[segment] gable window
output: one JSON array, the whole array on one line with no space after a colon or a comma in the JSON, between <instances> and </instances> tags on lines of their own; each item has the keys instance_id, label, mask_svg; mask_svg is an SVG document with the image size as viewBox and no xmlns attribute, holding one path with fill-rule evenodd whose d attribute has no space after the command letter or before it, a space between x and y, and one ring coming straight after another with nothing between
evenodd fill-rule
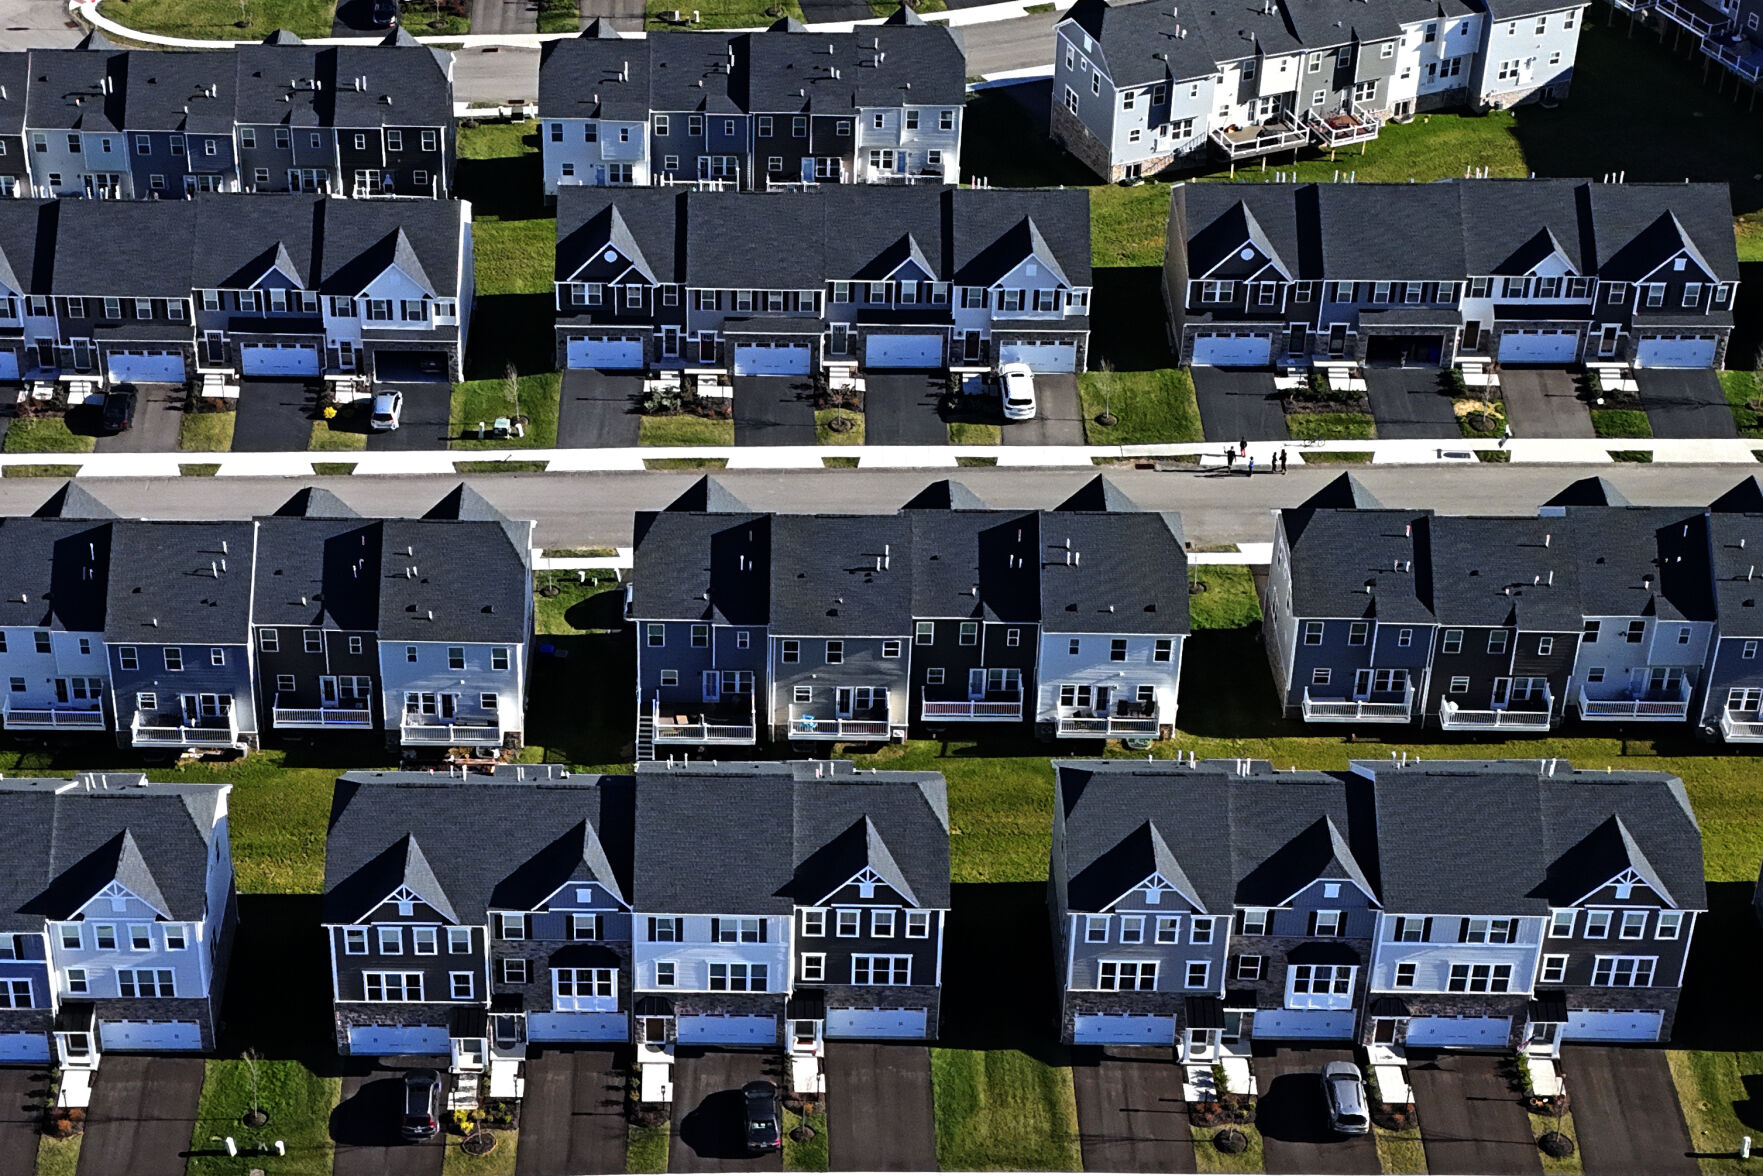
<instances>
[{"instance_id":1,"label":"gable window","mask_svg":"<svg viewBox=\"0 0 1763 1176\"><path fill-rule=\"evenodd\" d=\"M1137 944L1143 942L1144 926L1144 917L1140 915L1121 916L1120 942L1124 944Z\"/></svg>"},{"instance_id":2,"label":"gable window","mask_svg":"<svg viewBox=\"0 0 1763 1176\"><path fill-rule=\"evenodd\" d=\"M1109 917L1105 915L1088 915L1085 919L1085 943L1104 943L1108 941L1109 923Z\"/></svg>"},{"instance_id":3,"label":"gable window","mask_svg":"<svg viewBox=\"0 0 1763 1176\"><path fill-rule=\"evenodd\" d=\"M1644 937L1647 923L1647 912L1643 910L1630 910L1623 912L1619 930L1619 937L1623 939L1638 939Z\"/></svg>"},{"instance_id":4,"label":"gable window","mask_svg":"<svg viewBox=\"0 0 1763 1176\"><path fill-rule=\"evenodd\" d=\"M928 938L930 933L930 913L926 911L907 911L905 918L905 934L907 938Z\"/></svg>"},{"instance_id":5,"label":"gable window","mask_svg":"<svg viewBox=\"0 0 1763 1176\"><path fill-rule=\"evenodd\" d=\"M1197 945L1210 945L1213 940L1213 928L1214 920L1210 917L1195 916L1190 921L1190 942Z\"/></svg>"},{"instance_id":6,"label":"gable window","mask_svg":"<svg viewBox=\"0 0 1763 1176\"><path fill-rule=\"evenodd\" d=\"M1157 961L1101 961L1099 965L1098 986L1103 991L1152 991L1156 988Z\"/></svg>"},{"instance_id":7,"label":"gable window","mask_svg":"<svg viewBox=\"0 0 1763 1176\"><path fill-rule=\"evenodd\" d=\"M1567 938L1572 936L1577 919L1577 911L1570 909L1559 909L1552 911L1548 933L1549 938Z\"/></svg>"},{"instance_id":8,"label":"gable window","mask_svg":"<svg viewBox=\"0 0 1763 1176\"><path fill-rule=\"evenodd\" d=\"M835 912L835 933L837 937L857 937L861 931L861 911L848 908L841 908Z\"/></svg>"},{"instance_id":9,"label":"gable window","mask_svg":"<svg viewBox=\"0 0 1763 1176\"><path fill-rule=\"evenodd\" d=\"M471 929L463 927L448 927L447 941L449 954L460 954L470 952L472 947Z\"/></svg>"},{"instance_id":10,"label":"gable window","mask_svg":"<svg viewBox=\"0 0 1763 1176\"><path fill-rule=\"evenodd\" d=\"M402 954L402 938L401 927L390 926L377 928L378 951L382 954Z\"/></svg>"},{"instance_id":11,"label":"gable window","mask_svg":"<svg viewBox=\"0 0 1763 1176\"><path fill-rule=\"evenodd\" d=\"M1672 911L1660 911L1657 916L1655 924L1655 938L1661 940L1676 940L1680 936L1683 918L1682 912Z\"/></svg>"},{"instance_id":12,"label":"gable window","mask_svg":"<svg viewBox=\"0 0 1763 1176\"><path fill-rule=\"evenodd\" d=\"M128 930L131 951L144 952L152 949L151 929L148 925L140 924L132 924Z\"/></svg>"},{"instance_id":13,"label":"gable window","mask_svg":"<svg viewBox=\"0 0 1763 1176\"><path fill-rule=\"evenodd\" d=\"M419 955L433 955L438 954L438 936L437 929L432 927L416 927L412 929L413 953Z\"/></svg>"},{"instance_id":14,"label":"gable window","mask_svg":"<svg viewBox=\"0 0 1763 1176\"><path fill-rule=\"evenodd\" d=\"M803 928L802 933L804 937L824 937L825 933L826 910L817 908L811 908L803 910Z\"/></svg>"},{"instance_id":15,"label":"gable window","mask_svg":"<svg viewBox=\"0 0 1763 1176\"><path fill-rule=\"evenodd\" d=\"M1311 934L1320 937L1340 937L1344 932L1344 912L1336 910L1321 910L1312 912L1311 919L1312 925Z\"/></svg>"},{"instance_id":16,"label":"gable window","mask_svg":"<svg viewBox=\"0 0 1763 1176\"><path fill-rule=\"evenodd\" d=\"M75 923L70 923L59 926L59 941L62 948L68 950L80 950L84 944L80 925Z\"/></svg>"},{"instance_id":17,"label":"gable window","mask_svg":"<svg viewBox=\"0 0 1763 1176\"><path fill-rule=\"evenodd\" d=\"M879 909L871 911L871 933L872 937L889 938L894 937L895 933L896 911Z\"/></svg>"},{"instance_id":18,"label":"gable window","mask_svg":"<svg viewBox=\"0 0 1763 1176\"><path fill-rule=\"evenodd\" d=\"M1608 937L1612 920L1612 912L1608 910L1591 910L1586 913L1585 939L1603 939Z\"/></svg>"}]
</instances>

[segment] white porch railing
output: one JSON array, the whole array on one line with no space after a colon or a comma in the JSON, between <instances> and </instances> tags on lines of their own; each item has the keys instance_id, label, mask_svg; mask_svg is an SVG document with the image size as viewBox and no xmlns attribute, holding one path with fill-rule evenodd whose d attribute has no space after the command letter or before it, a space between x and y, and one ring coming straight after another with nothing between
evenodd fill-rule
<instances>
[{"instance_id":1,"label":"white porch railing","mask_svg":"<svg viewBox=\"0 0 1763 1176\"><path fill-rule=\"evenodd\" d=\"M1654 9L1673 22L1700 37L1715 36L1729 26L1730 20L1715 19L1711 11L1701 6L1694 6L1675 0L1655 0Z\"/></svg>"},{"instance_id":2,"label":"white porch railing","mask_svg":"<svg viewBox=\"0 0 1763 1176\"><path fill-rule=\"evenodd\" d=\"M233 708L229 705L224 715L206 719L195 725L155 725L144 722L142 714L137 711L131 721L131 744L136 747L215 748L237 746L239 739Z\"/></svg>"},{"instance_id":3,"label":"white porch railing","mask_svg":"<svg viewBox=\"0 0 1763 1176\"><path fill-rule=\"evenodd\" d=\"M1724 739L1728 742L1763 742L1763 712L1726 710L1721 713L1720 728Z\"/></svg>"},{"instance_id":4,"label":"white porch railing","mask_svg":"<svg viewBox=\"0 0 1763 1176\"><path fill-rule=\"evenodd\" d=\"M0 708L7 730L105 730L108 724L101 705L93 708L75 708L71 706L59 705L38 708L13 706L9 698Z\"/></svg>"},{"instance_id":5,"label":"white porch railing","mask_svg":"<svg viewBox=\"0 0 1763 1176\"><path fill-rule=\"evenodd\" d=\"M886 715L886 707L874 708L885 717L842 717L835 714L824 714L807 705L792 705L789 714L789 735L791 739L841 741L872 741L890 739L893 725Z\"/></svg>"},{"instance_id":6,"label":"white porch railing","mask_svg":"<svg viewBox=\"0 0 1763 1176\"><path fill-rule=\"evenodd\" d=\"M1702 52L1742 79L1754 84L1763 78L1763 48L1747 38L1743 38L1730 42L1707 38L1701 44Z\"/></svg>"},{"instance_id":7,"label":"white porch railing","mask_svg":"<svg viewBox=\"0 0 1763 1176\"><path fill-rule=\"evenodd\" d=\"M1305 124L1320 146L1334 148L1375 139L1381 131L1381 121L1375 116L1342 109L1324 116L1311 111L1305 114Z\"/></svg>"},{"instance_id":8,"label":"white porch railing","mask_svg":"<svg viewBox=\"0 0 1763 1176\"><path fill-rule=\"evenodd\" d=\"M334 705L315 708L283 707L278 693L272 704L272 725L278 728L313 729L347 728L352 729L370 729L373 725L373 715L367 704L353 709Z\"/></svg>"},{"instance_id":9,"label":"white porch railing","mask_svg":"<svg viewBox=\"0 0 1763 1176\"><path fill-rule=\"evenodd\" d=\"M1060 708L1056 720L1056 738L1155 738L1160 732L1160 716L1154 706L1149 715L1125 715L1112 712L1099 715L1070 708Z\"/></svg>"},{"instance_id":10,"label":"white porch railing","mask_svg":"<svg viewBox=\"0 0 1763 1176\"><path fill-rule=\"evenodd\" d=\"M1599 699L1588 697L1586 687L1583 682L1579 689L1578 706L1581 719L1591 721L1623 721L1638 720L1661 721L1680 721L1686 718L1689 706L1690 688L1687 679L1679 680L1674 697L1660 698L1621 698Z\"/></svg>"},{"instance_id":11,"label":"white porch railing","mask_svg":"<svg viewBox=\"0 0 1763 1176\"><path fill-rule=\"evenodd\" d=\"M1302 146L1310 140L1309 131L1283 118L1271 122L1236 128L1220 128L1212 131L1208 138L1231 160L1253 157Z\"/></svg>"},{"instance_id":12,"label":"white porch railing","mask_svg":"<svg viewBox=\"0 0 1763 1176\"><path fill-rule=\"evenodd\" d=\"M1401 701L1374 701L1350 699L1312 699L1309 687L1305 689L1302 704L1303 718L1308 722L1368 722L1405 723L1412 719L1413 688L1411 679L1406 678Z\"/></svg>"},{"instance_id":13,"label":"white porch railing","mask_svg":"<svg viewBox=\"0 0 1763 1176\"><path fill-rule=\"evenodd\" d=\"M502 726L499 715L476 717L463 717L455 715L448 721L432 715L411 714L407 712L402 717L400 728L401 743L410 746L483 746L502 743Z\"/></svg>"},{"instance_id":14,"label":"white porch railing","mask_svg":"<svg viewBox=\"0 0 1763 1176\"><path fill-rule=\"evenodd\" d=\"M657 743L673 743L751 745L756 743L756 718L754 694L745 694L747 719L746 723L717 721L717 717L705 712L704 707L719 704L699 704L697 717L679 713L692 708L670 703L668 712L664 712L658 692L652 700L653 739Z\"/></svg>"},{"instance_id":15,"label":"white porch railing","mask_svg":"<svg viewBox=\"0 0 1763 1176\"><path fill-rule=\"evenodd\" d=\"M1014 692L1014 701L996 699L932 700L927 688L922 695L922 716L925 721L1018 721L1022 718L1023 708L1020 689Z\"/></svg>"},{"instance_id":16,"label":"white porch railing","mask_svg":"<svg viewBox=\"0 0 1763 1176\"><path fill-rule=\"evenodd\" d=\"M1440 723L1446 729L1510 729L1548 731L1552 724L1552 695L1545 691L1540 710L1516 710L1507 708L1465 709L1448 699L1441 704Z\"/></svg>"}]
</instances>

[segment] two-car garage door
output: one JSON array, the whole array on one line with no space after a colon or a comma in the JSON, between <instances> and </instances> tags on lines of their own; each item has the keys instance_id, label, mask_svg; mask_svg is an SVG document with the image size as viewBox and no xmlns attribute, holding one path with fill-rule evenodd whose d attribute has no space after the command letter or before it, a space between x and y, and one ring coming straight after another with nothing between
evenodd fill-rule
<instances>
[{"instance_id":1,"label":"two-car garage door","mask_svg":"<svg viewBox=\"0 0 1763 1176\"><path fill-rule=\"evenodd\" d=\"M288 342L284 343L244 343L240 350L241 373L248 377L286 377L317 376L323 373L319 347L316 342Z\"/></svg>"},{"instance_id":2,"label":"two-car garage door","mask_svg":"<svg viewBox=\"0 0 1763 1176\"><path fill-rule=\"evenodd\" d=\"M159 383L182 383L185 379L185 365L183 355L176 350L153 349L108 350L105 355L109 378L116 382Z\"/></svg>"},{"instance_id":3,"label":"two-car garage door","mask_svg":"<svg viewBox=\"0 0 1763 1176\"><path fill-rule=\"evenodd\" d=\"M1273 339L1271 334L1256 332L1201 332L1195 338L1191 363L1198 365L1225 366L1265 366L1271 363Z\"/></svg>"},{"instance_id":4,"label":"two-car garage door","mask_svg":"<svg viewBox=\"0 0 1763 1176\"><path fill-rule=\"evenodd\" d=\"M1567 365L1573 363L1578 356L1580 337L1577 331L1567 330L1527 329L1506 331L1500 337L1497 359L1503 363L1545 364Z\"/></svg>"},{"instance_id":5,"label":"two-car garage door","mask_svg":"<svg viewBox=\"0 0 1763 1176\"><path fill-rule=\"evenodd\" d=\"M1638 342L1636 352L1636 366L1659 368L1705 368L1714 366L1717 350L1717 338L1712 335L1679 334L1647 337Z\"/></svg>"},{"instance_id":6,"label":"two-car garage door","mask_svg":"<svg viewBox=\"0 0 1763 1176\"><path fill-rule=\"evenodd\" d=\"M198 1050L202 1048L200 1028L195 1022L173 1021L159 1022L137 1021L99 1021L100 1048L108 1051L153 1050Z\"/></svg>"},{"instance_id":7,"label":"two-car garage door","mask_svg":"<svg viewBox=\"0 0 1763 1176\"><path fill-rule=\"evenodd\" d=\"M1074 1043L1079 1044L1118 1044L1173 1045L1175 1038L1175 1018L1170 1016L1127 1014L1076 1015L1074 1023Z\"/></svg>"},{"instance_id":8,"label":"two-car garage door","mask_svg":"<svg viewBox=\"0 0 1763 1176\"><path fill-rule=\"evenodd\" d=\"M776 376L807 375L811 369L812 348L808 343L755 342L735 344L733 348L733 374L737 376Z\"/></svg>"},{"instance_id":9,"label":"two-car garage door","mask_svg":"<svg viewBox=\"0 0 1763 1176\"><path fill-rule=\"evenodd\" d=\"M640 339L617 336L587 336L570 338L567 343L566 356L568 366L573 369L627 370L644 367L644 348Z\"/></svg>"},{"instance_id":10,"label":"two-car garage door","mask_svg":"<svg viewBox=\"0 0 1763 1176\"><path fill-rule=\"evenodd\" d=\"M828 1008L824 1030L826 1038L885 1039L895 1038L923 1040L927 1033L927 1010L920 1008Z\"/></svg>"}]
</instances>

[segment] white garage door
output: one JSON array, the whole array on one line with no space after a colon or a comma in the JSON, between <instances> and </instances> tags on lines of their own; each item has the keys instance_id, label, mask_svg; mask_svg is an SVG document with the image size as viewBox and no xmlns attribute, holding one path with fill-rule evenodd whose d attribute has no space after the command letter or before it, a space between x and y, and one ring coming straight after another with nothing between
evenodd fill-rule
<instances>
[{"instance_id":1,"label":"white garage door","mask_svg":"<svg viewBox=\"0 0 1763 1176\"><path fill-rule=\"evenodd\" d=\"M200 1026L192 1022L99 1021L99 1033L101 1049L109 1051L145 1050L199 1050L201 1046Z\"/></svg>"},{"instance_id":2,"label":"white garage door","mask_svg":"<svg viewBox=\"0 0 1763 1176\"><path fill-rule=\"evenodd\" d=\"M581 337L568 339L567 348L568 367L618 370L640 368L644 363L641 340L618 337Z\"/></svg>"},{"instance_id":3,"label":"white garage door","mask_svg":"<svg viewBox=\"0 0 1763 1176\"><path fill-rule=\"evenodd\" d=\"M1272 335L1240 332L1232 333L1200 333L1195 339L1192 363L1198 365L1227 366L1265 366L1271 362L1272 346Z\"/></svg>"},{"instance_id":4,"label":"white garage door","mask_svg":"<svg viewBox=\"0 0 1763 1176\"><path fill-rule=\"evenodd\" d=\"M1500 339L1498 358L1500 362L1546 364L1570 364L1578 357L1579 337L1576 332L1556 330L1522 330L1505 332Z\"/></svg>"},{"instance_id":5,"label":"white garage door","mask_svg":"<svg viewBox=\"0 0 1763 1176\"><path fill-rule=\"evenodd\" d=\"M0 1063L33 1063L48 1062L51 1056L49 1040L46 1034L8 1033L0 1035Z\"/></svg>"},{"instance_id":6,"label":"white garage door","mask_svg":"<svg viewBox=\"0 0 1763 1176\"><path fill-rule=\"evenodd\" d=\"M1255 1011L1252 1023L1252 1034L1257 1039L1353 1039L1356 1015L1350 1010L1305 1010L1271 1009Z\"/></svg>"},{"instance_id":7,"label":"white garage door","mask_svg":"<svg viewBox=\"0 0 1763 1176\"><path fill-rule=\"evenodd\" d=\"M942 336L869 334L865 339L863 363L865 367L878 368L934 369L943 365L943 341Z\"/></svg>"},{"instance_id":8,"label":"white garage door","mask_svg":"<svg viewBox=\"0 0 1763 1176\"><path fill-rule=\"evenodd\" d=\"M182 355L176 352L134 349L130 350L113 350L105 353L109 375L113 381L123 381L157 383L182 383L185 378L185 367Z\"/></svg>"},{"instance_id":9,"label":"white garage door","mask_svg":"<svg viewBox=\"0 0 1763 1176\"><path fill-rule=\"evenodd\" d=\"M733 374L744 376L789 375L807 375L811 367L811 347L806 344L793 344L750 343L734 345Z\"/></svg>"},{"instance_id":10,"label":"white garage door","mask_svg":"<svg viewBox=\"0 0 1763 1176\"><path fill-rule=\"evenodd\" d=\"M7 351L0 351L0 379L16 379L20 377L18 353Z\"/></svg>"},{"instance_id":11,"label":"white garage door","mask_svg":"<svg viewBox=\"0 0 1763 1176\"><path fill-rule=\"evenodd\" d=\"M828 1008L825 1022L825 1036L829 1038L902 1038L921 1039L926 1036L927 1009L877 1008Z\"/></svg>"},{"instance_id":12,"label":"white garage door","mask_svg":"<svg viewBox=\"0 0 1763 1176\"><path fill-rule=\"evenodd\" d=\"M1655 1010L1607 1011L1569 1010L1567 1022L1560 1033L1563 1041L1658 1041L1662 1028L1662 1012Z\"/></svg>"},{"instance_id":13,"label":"white garage door","mask_svg":"<svg viewBox=\"0 0 1763 1176\"><path fill-rule=\"evenodd\" d=\"M1076 346L1072 343L1003 343L999 349L999 364L1015 362L1027 363L1035 372L1071 373L1076 371Z\"/></svg>"},{"instance_id":14,"label":"white garage door","mask_svg":"<svg viewBox=\"0 0 1763 1176\"><path fill-rule=\"evenodd\" d=\"M732 1045L771 1044L778 1042L778 1020L775 1016L745 1015L736 1016L693 1015L678 1017L677 1037L679 1044Z\"/></svg>"},{"instance_id":15,"label":"white garage door","mask_svg":"<svg viewBox=\"0 0 1763 1176\"><path fill-rule=\"evenodd\" d=\"M1074 1025L1074 1041L1078 1044L1173 1044L1175 1036L1175 1018L1168 1016L1117 1014L1077 1015Z\"/></svg>"},{"instance_id":16,"label":"white garage door","mask_svg":"<svg viewBox=\"0 0 1763 1176\"><path fill-rule=\"evenodd\" d=\"M361 1056L412 1055L433 1056L449 1054L451 1046L447 1028L439 1026L354 1026L349 1031L350 1054Z\"/></svg>"},{"instance_id":17,"label":"white garage door","mask_svg":"<svg viewBox=\"0 0 1763 1176\"><path fill-rule=\"evenodd\" d=\"M1718 340L1713 336L1680 335L1644 338L1637 344L1636 365L1641 367L1692 368L1714 366Z\"/></svg>"},{"instance_id":18,"label":"white garage door","mask_svg":"<svg viewBox=\"0 0 1763 1176\"><path fill-rule=\"evenodd\" d=\"M315 376L323 373L317 343L283 343L277 344L247 343L242 345L240 353L241 371L244 376Z\"/></svg>"},{"instance_id":19,"label":"white garage door","mask_svg":"<svg viewBox=\"0 0 1763 1176\"><path fill-rule=\"evenodd\" d=\"M1408 1047L1464 1047L1502 1049L1508 1044L1511 1019L1495 1017L1415 1017L1410 1020L1406 1040Z\"/></svg>"},{"instance_id":20,"label":"white garage door","mask_svg":"<svg viewBox=\"0 0 1763 1176\"><path fill-rule=\"evenodd\" d=\"M628 1019L621 1013L532 1013L527 1016L529 1040L539 1042L580 1041L625 1041L629 1039Z\"/></svg>"}]
</instances>

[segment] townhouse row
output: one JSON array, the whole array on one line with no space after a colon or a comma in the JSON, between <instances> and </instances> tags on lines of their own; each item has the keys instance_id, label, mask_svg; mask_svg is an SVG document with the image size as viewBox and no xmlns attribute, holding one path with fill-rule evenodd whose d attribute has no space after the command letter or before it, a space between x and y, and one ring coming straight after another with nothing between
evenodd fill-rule
<instances>
[{"instance_id":1,"label":"townhouse row","mask_svg":"<svg viewBox=\"0 0 1763 1176\"><path fill-rule=\"evenodd\" d=\"M1740 273L1729 190L1725 184L1640 184L1534 180L1450 180L1428 184L1184 184L1173 187L1163 283L1171 347L1182 363L1228 366L1300 366L1327 361L1445 368L1469 362L1566 366L1582 362L1627 362L1637 367L1712 368L1721 364L1731 332Z\"/></svg>"},{"instance_id":2,"label":"townhouse row","mask_svg":"<svg viewBox=\"0 0 1763 1176\"><path fill-rule=\"evenodd\" d=\"M556 361L560 367L758 375L851 375L856 369L979 372L1006 362L1025 362L1038 371L1076 372L1087 365L1092 291L1088 199L1084 190L970 189L916 187L860 188L853 184L770 195L674 189L619 190L567 187L559 193L555 279Z\"/></svg>"},{"instance_id":3,"label":"townhouse row","mask_svg":"<svg viewBox=\"0 0 1763 1176\"><path fill-rule=\"evenodd\" d=\"M269 735L331 739L337 733L381 733L390 746L410 750L517 746L522 742L532 616L531 523L510 521L463 484L419 518L363 518L325 490L303 489L274 515L234 522L122 519L72 482L32 516L0 518L0 687L0 723L9 734L112 733L120 747L173 752L253 748Z\"/></svg>"},{"instance_id":4,"label":"townhouse row","mask_svg":"<svg viewBox=\"0 0 1763 1176\"><path fill-rule=\"evenodd\" d=\"M538 108L546 195L571 186L692 185L709 188L763 191L826 184L956 184L961 180L960 156L967 74L961 35L943 23L928 24L904 4L883 22L840 33L810 32L794 18L783 18L762 32L655 32L636 37L621 34L605 19L593 20L579 37L546 42L541 53Z\"/></svg>"},{"instance_id":5,"label":"townhouse row","mask_svg":"<svg viewBox=\"0 0 1763 1176\"><path fill-rule=\"evenodd\" d=\"M1529 101L1560 102L1569 92L1585 5L1577 0L1458 0L1421 6L1394 0L1261 0L1259 4L1212 8L1153 0L1079 0L1056 25L1050 126L1053 140L1108 182L1148 176L1173 166L1196 166L1210 153L1230 162L1310 147L1331 151L1376 138L1386 121L1406 121L1421 113L1447 108L1500 109Z\"/></svg>"},{"instance_id":6,"label":"townhouse row","mask_svg":"<svg viewBox=\"0 0 1763 1176\"><path fill-rule=\"evenodd\" d=\"M128 200L170 199L214 191L308 192L360 198L444 198L451 191L456 160L451 53L426 48L400 28L376 45L309 45L284 30L224 52L120 49L94 30L72 48L0 52L0 195Z\"/></svg>"},{"instance_id":7,"label":"townhouse row","mask_svg":"<svg viewBox=\"0 0 1763 1176\"><path fill-rule=\"evenodd\" d=\"M1540 507L1537 517L1454 516L1385 507L1351 476L1343 476L1299 507L1278 511L1265 603L1266 647L1285 714L1314 723L1438 723L1443 729L1545 733L1571 712L1582 722L1691 723L1704 735L1735 743L1763 741L1763 627L1755 618L1759 582L1753 538L1763 544L1763 485L1750 477L1706 507L1635 507L1599 477L1578 481Z\"/></svg>"},{"instance_id":8,"label":"townhouse row","mask_svg":"<svg viewBox=\"0 0 1763 1176\"><path fill-rule=\"evenodd\" d=\"M991 510L959 483L934 483L897 512L852 515L753 512L713 479L705 478L667 508L637 515L634 569L625 604L637 641L637 758L702 747L891 741L916 728L1031 728L1055 738L1155 739L1173 730L1189 616L1185 549L1178 515L1141 510L1100 475L1052 510Z\"/></svg>"},{"instance_id":9,"label":"townhouse row","mask_svg":"<svg viewBox=\"0 0 1763 1176\"><path fill-rule=\"evenodd\" d=\"M1062 1041L1175 1046L1180 1062L1206 1065L1247 1057L1254 1044L1272 1041L1348 1041L1396 1056L1408 1048L1467 1048L1554 1058L1564 1041L1651 1042L1669 1040L1698 918L1708 909L1700 833L1680 779L1661 772L1587 772L1560 761L1355 761L1347 772L1278 771L1260 761L1059 761L1050 878L1054 948L1062 999Z\"/></svg>"},{"instance_id":10,"label":"townhouse row","mask_svg":"<svg viewBox=\"0 0 1763 1176\"><path fill-rule=\"evenodd\" d=\"M470 204L453 200L409 202L349 201L314 194L202 195L186 201L151 203L31 199L0 202L0 379L59 384L74 404L117 382L199 383L204 395L237 396L239 377L328 377L345 386L356 380L461 380L474 295L474 256Z\"/></svg>"},{"instance_id":11,"label":"townhouse row","mask_svg":"<svg viewBox=\"0 0 1763 1176\"><path fill-rule=\"evenodd\" d=\"M1671 29L1678 38L1687 32L1701 54L1740 81L1755 87L1763 82L1763 4L1756 0L1612 0L1612 7L1635 14L1658 17L1661 24L1661 42L1665 28Z\"/></svg>"}]
</instances>

